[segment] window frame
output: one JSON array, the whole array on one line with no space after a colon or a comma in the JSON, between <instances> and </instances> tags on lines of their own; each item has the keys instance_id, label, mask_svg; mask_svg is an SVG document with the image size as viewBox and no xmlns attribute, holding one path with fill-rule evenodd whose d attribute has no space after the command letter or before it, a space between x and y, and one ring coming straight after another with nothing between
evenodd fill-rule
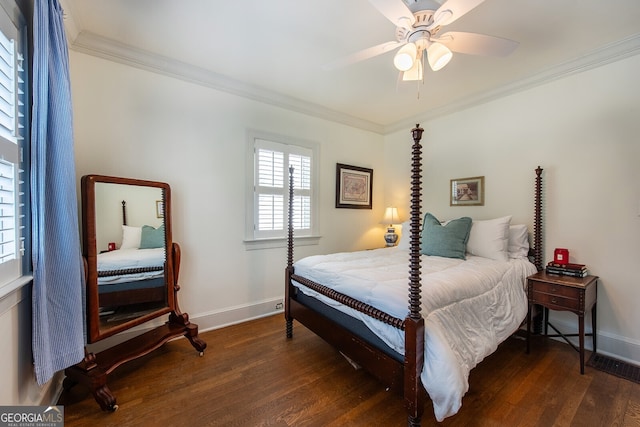
<instances>
[{"instance_id":1,"label":"window frame","mask_svg":"<svg viewBox=\"0 0 640 427\"><path fill-rule=\"evenodd\" d=\"M320 146L317 142L256 130L248 130L246 140L246 198L245 237L244 242L247 250L283 247L287 244L288 208L288 164L286 165L285 198L285 226L281 233L264 233L272 236L261 236L255 229L257 211L255 194L256 170L255 166L256 146L258 140L291 148L286 153L299 154L301 149L311 151L311 187L310 191L311 205L311 227L309 231L297 236L294 230L294 238L297 245L311 245L318 244L320 237L318 233L319 176L318 169L320 153Z\"/></svg>"},{"instance_id":2,"label":"window frame","mask_svg":"<svg viewBox=\"0 0 640 427\"><path fill-rule=\"evenodd\" d=\"M19 68L17 64L21 60L22 73L16 76L16 123L15 127L17 156L14 164L16 185L15 192L15 217L17 232L16 264L18 268L11 268L9 272L5 268L0 269L0 300L4 308L6 301L4 299L32 281L31 242L31 212L30 189L30 146L31 86L31 46L29 42L31 35L26 17L27 11L24 2L17 0L0 0L0 29L9 40L14 37L15 47L15 56L14 63L17 73Z\"/></svg>"}]
</instances>

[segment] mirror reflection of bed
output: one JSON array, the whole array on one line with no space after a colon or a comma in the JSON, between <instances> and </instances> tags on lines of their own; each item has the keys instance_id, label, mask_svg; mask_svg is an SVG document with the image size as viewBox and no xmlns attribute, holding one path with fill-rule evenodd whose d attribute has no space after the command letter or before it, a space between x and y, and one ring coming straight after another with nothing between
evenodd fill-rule
<instances>
[{"instance_id":1,"label":"mirror reflection of bed","mask_svg":"<svg viewBox=\"0 0 640 427\"><path fill-rule=\"evenodd\" d=\"M97 183L95 192L96 216L96 244L99 252L97 258L100 330L105 330L156 311L167 306L166 295L165 260L166 262L163 209L161 209L163 197L161 188L105 183Z\"/></svg>"}]
</instances>

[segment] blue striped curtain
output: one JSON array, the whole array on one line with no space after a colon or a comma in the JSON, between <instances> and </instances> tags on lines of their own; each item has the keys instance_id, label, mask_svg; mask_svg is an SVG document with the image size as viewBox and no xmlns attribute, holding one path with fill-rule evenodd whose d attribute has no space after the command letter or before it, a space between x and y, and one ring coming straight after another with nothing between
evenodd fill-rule
<instances>
[{"instance_id":1,"label":"blue striped curtain","mask_svg":"<svg viewBox=\"0 0 640 427\"><path fill-rule=\"evenodd\" d=\"M72 111L67 44L63 26L62 10L57 0L35 0L33 30L34 35L31 182L33 241L32 253L34 274L33 289L33 340L32 345L36 379L40 385L50 380L54 373L81 361L84 356L85 333L84 328L84 270L80 246L72 121Z\"/></svg>"}]
</instances>

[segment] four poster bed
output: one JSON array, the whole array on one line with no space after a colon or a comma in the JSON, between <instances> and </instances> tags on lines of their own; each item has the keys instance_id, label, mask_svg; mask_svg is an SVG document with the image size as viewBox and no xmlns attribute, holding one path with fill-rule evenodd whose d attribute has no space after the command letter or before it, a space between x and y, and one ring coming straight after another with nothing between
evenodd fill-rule
<instances>
[{"instance_id":1,"label":"four poster bed","mask_svg":"<svg viewBox=\"0 0 640 427\"><path fill-rule=\"evenodd\" d=\"M421 127L412 129L411 203L410 238L403 237L404 246L349 253L312 256L293 263L292 188L294 179L290 177L288 248L285 276L285 313L287 338L292 338L294 318L335 347L353 364L363 367L389 388L403 393L410 426L419 426L428 392L433 403L435 416L439 421L457 412L468 387L468 372L520 327L526 316L528 306L525 291L526 277L542 268L541 233L541 167L536 170L533 252L529 250L527 226L510 224L511 217L485 221L455 220L443 226L431 214L421 215ZM460 233L463 254L442 254L432 245L457 227L467 227L467 237ZM496 232L503 233L502 249L495 250L492 240ZM515 237L519 233L520 247L512 247ZM523 234L526 247L521 245ZM407 279L407 260L410 274ZM409 290L407 307L407 280Z\"/></svg>"}]
</instances>

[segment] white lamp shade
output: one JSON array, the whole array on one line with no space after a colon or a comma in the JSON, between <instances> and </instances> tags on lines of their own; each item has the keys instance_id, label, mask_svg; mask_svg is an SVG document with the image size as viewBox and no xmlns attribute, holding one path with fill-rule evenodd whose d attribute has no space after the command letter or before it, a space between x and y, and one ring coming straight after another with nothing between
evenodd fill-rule
<instances>
[{"instance_id":1,"label":"white lamp shade","mask_svg":"<svg viewBox=\"0 0 640 427\"><path fill-rule=\"evenodd\" d=\"M401 221L398 214L397 208L393 207L387 207L383 218L381 222L383 224L387 224L391 225L395 224L399 224L402 222Z\"/></svg>"},{"instance_id":2,"label":"white lamp shade","mask_svg":"<svg viewBox=\"0 0 640 427\"><path fill-rule=\"evenodd\" d=\"M447 47L440 43L434 41L427 50L428 62L433 71L437 71L441 69L448 64L452 57L452 52Z\"/></svg>"},{"instance_id":3,"label":"white lamp shade","mask_svg":"<svg viewBox=\"0 0 640 427\"><path fill-rule=\"evenodd\" d=\"M415 61L414 66L410 69L404 72L403 71L402 80L405 81L419 81L423 79L423 68L422 61L417 60L419 61Z\"/></svg>"},{"instance_id":4,"label":"white lamp shade","mask_svg":"<svg viewBox=\"0 0 640 427\"><path fill-rule=\"evenodd\" d=\"M417 51L417 46L413 43L407 43L398 51L394 57L394 66L400 71L407 71L413 67L416 61Z\"/></svg>"}]
</instances>

